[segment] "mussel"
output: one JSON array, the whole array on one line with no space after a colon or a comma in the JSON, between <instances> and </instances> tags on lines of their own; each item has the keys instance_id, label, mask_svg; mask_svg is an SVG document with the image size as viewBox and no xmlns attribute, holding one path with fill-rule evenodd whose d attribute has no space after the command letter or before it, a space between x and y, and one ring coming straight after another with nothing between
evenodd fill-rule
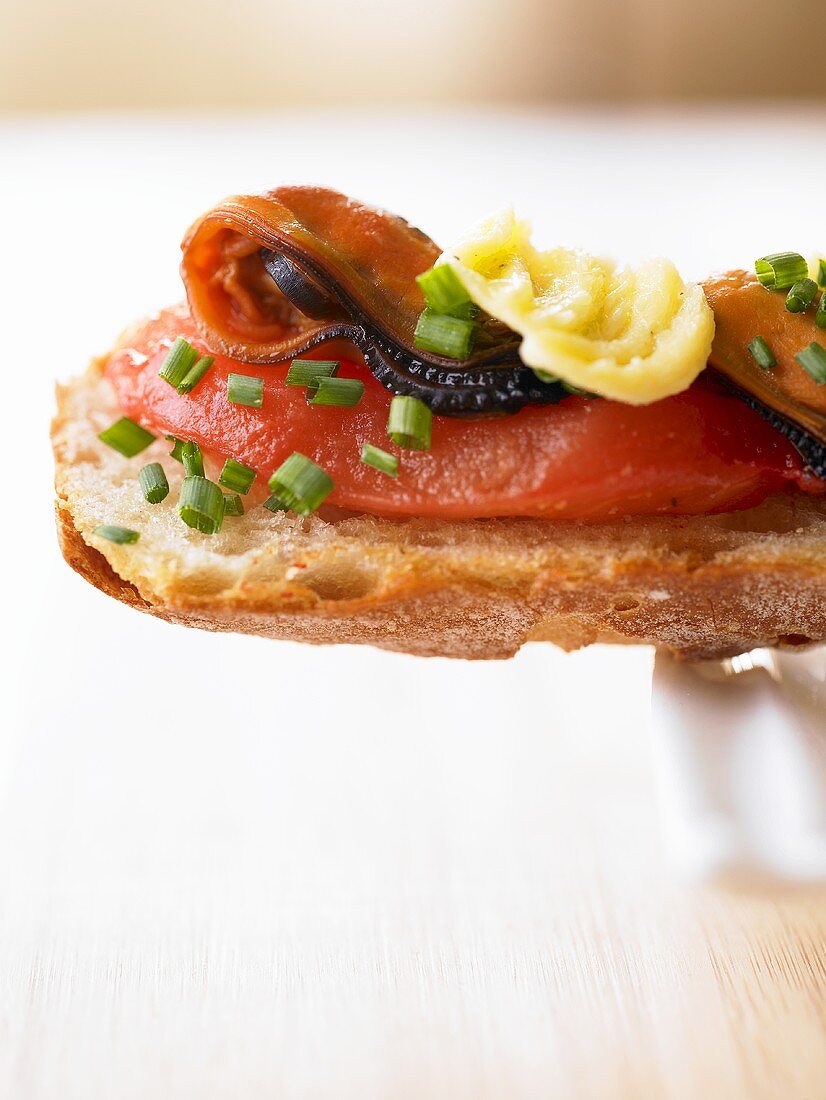
<instances>
[{"instance_id":1,"label":"mussel","mask_svg":"<svg viewBox=\"0 0 826 1100\"><path fill-rule=\"evenodd\" d=\"M237 196L217 205L192 226L183 242L182 273L192 314L212 349L251 363L275 363L306 353L322 344L343 340L359 349L373 375L393 393L414 395L445 416L509 414L528 404L551 404L566 396L562 385L542 381L519 359L519 336L494 318L483 315L472 357L459 363L415 348L414 331L424 302L415 277L432 266L441 252L429 237L400 218L320 187L283 187L259 196ZM788 313L782 295L766 290L753 275L736 270L703 284L717 324L710 365L727 383L790 438L816 474L826 477L826 389L804 371L794 356L812 342L825 342L809 314ZM773 348L778 365L763 371L747 351L753 336L762 335Z\"/></svg>"},{"instance_id":2,"label":"mussel","mask_svg":"<svg viewBox=\"0 0 826 1100\"><path fill-rule=\"evenodd\" d=\"M826 346L826 333L815 326L811 313L791 313L785 307L785 295L762 287L755 275L738 270L707 280L704 289L715 314L716 330L709 365L746 401L789 438L815 474L826 478L826 386L810 376L796 358L797 354L814 342ZM773 353L777 364L769 369L762 369L747 349L755 336L762 336Z\"/></svg>"},{"instance_id":3,"label":"mussel","mask_svg":"<svg viewBox=\"0 0 826 1100\"><path fill-rule=\"evenodd\" d=\"M429 237L394 215L368 207L330 190L306 187L285 187L262 195L231 198L209 212L192 227L183 243L182 272L192 313L213 348L248 362L270 363L301 355L323 343L343 339L357 346L374 376L393 393L417 396L439 414L456 416L513 413L526 404L556 403L566 394L560 385L541 381L518 357L519 336L493 318L482 319L472 357L459 363L415 348L414 330L424 302L414 277L431 267L441 252Z\"/></svg>"}]
</instances>

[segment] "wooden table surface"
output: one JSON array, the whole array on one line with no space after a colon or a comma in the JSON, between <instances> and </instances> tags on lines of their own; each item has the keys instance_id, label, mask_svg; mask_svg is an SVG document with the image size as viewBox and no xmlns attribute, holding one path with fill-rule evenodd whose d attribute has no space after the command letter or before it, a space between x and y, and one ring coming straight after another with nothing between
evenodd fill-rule
<instances>
[{"instance_id":1,"label":"wooden table surface","mask_svg":"<svg viewBox=\"0 0 826 1100\"><path fill-rule=\"evenodd\" d=\"M764 171L756 174L743 217L712 215L696 196L714 165L727 185L766 147L814 192L826 169L824 119L644 120L462 118L425 120L106 120L8 124L2 131L9 215L0 296L12 303L9 362L31 371L31 395L6 439L7 455L22 447L31 462L31 488L15 497L14 536L2 539L5 594L4 730L0 738L0 1096L21 1100L271 1097L285 1100L821 1100L826 1096L826 893L821 889L722 889L676 882L661 844L648 715L651 653L600 649L569 656L537 644L509 664L427 661L347 647L325 650L190 632L142 617L85 586L59 560L51 529L47 424L51 380L77 369L135 314L175 295L175 242L186 221L220 193L286 177L325 179L406 213L441 235L511 193L542 222L544 236L618 251L664 237L662 249L697 270L705 247L711 265L799 242L806 220ZM400 131L462 164L473 201L412 179L400 155ZM505 152L482 179L485 141ZM599 149L616 166L598 187ZM379 146L388 154L374 167L363 156Z\"/></svg>"}]
</instances>

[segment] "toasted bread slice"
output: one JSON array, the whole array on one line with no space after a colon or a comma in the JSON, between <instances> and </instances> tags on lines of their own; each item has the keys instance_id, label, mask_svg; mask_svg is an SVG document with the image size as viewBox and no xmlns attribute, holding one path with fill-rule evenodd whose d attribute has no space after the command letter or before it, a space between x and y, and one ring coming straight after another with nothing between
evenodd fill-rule
<instances>
[{"instance_id":1,"label":"toasted bread slice","mask_svg":"<svg viewBox=\"0 0 826 1100\"><path fill-rule=\"evenodd\" d=\"M208 537L187 528L178 516L176 503L182 471L162 439L135 458L125 459L96 438L120 413L100 360L72 384L58 389L58 412L53 424L59 535L65 558L76 571L105 593L167 620L212 630L235 631L316 643L361 643L418 654L470 658L510 657L527 641L548 640L568 650L597 642L654 644L688 658L722 657L760 646L801 646L826 640L826 499L795 491L770 498L754 509L713 516L632 519L598 524L522 519L449 522L430 520L395 521L334 513L303 518L251 507L244 516L227 518L219 535ZM138 470L151 460L162 460L172 488L165 502L146 504L138 485ZM139 530L138 543L119 546L93 534L102 522Z\"/></svg>"}]
</instances>

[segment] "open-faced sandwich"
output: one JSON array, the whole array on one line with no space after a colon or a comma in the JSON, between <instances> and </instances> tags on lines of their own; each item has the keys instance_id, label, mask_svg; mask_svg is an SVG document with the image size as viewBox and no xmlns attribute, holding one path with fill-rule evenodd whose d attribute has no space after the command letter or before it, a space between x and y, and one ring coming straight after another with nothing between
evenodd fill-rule
<instances>
[{"instance_id":1,"label":"open-faced sandwich","mask_svg":"<svg viewBox=\"0 0 826 1100\"><path fill-rule=\"evenodd\" d=\"M112 351L59 393L54 431L60 540L68 563L100 589L142 610L183 624L315 642L365 643L417 653L469 657L507 657L528 640L549 640L569 649L596 641L653 643L685 656L726 656L760 645L801 646L826 638L826 263L784 252L699 284L685 284L671 262L656 259L629 270L569 247L537 251L524 224L508 211L491 218L445 252L399 218L321 188L284 187L263 195L230 198L199 219L184 237L182 274L188 300L126 330Z\"/></svg>"}]
</instances>

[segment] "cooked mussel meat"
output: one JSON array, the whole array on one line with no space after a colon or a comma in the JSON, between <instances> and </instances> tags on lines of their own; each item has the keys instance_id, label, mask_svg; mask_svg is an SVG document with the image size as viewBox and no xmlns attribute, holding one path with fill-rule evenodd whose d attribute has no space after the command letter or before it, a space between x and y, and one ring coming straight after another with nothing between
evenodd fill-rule
<instances>
[{"instance_id":1,"label":"cooked mussel meat","mask_svg":"<svg viewBox=\"0 0 826 1100\"><path fill-rule=\"evenodd\" d=\"M786 308L785 294L767 290L753 274L738 270L707 280L703 286L715 315L716 331L709 363L747 402L759 411L790 439L816 474L826 478L826 385L806 370L798 356L814 343L826 347L826 333L815 325L812 311L795 313ZM762 337L776 361L769 368L760 366L748 347L756 336Z\"/></svg>"},{"instance_id":2,"label":"cooked mussel meat","mask_svg":"<svg viewBox=\"0 0 826 1100\"><path fill-rule=\"evenodd\" d=\"M285 187L261 196L241 196L225 201L198 221L184 239L182 270L192 313L212 348L248 362L271 363L295 357L332 340L346 340L357 346L375 377L393 393L414 395L444 415L481 415L514 412L526 404L554 403L565 395L561 385L542 381L518 358L519 337L494 318L482 317L471 356L461 362L417 349L413 335L424 302L415 277L432 266L441 252L427 236L398 217L371 208L330 190L305 187Z\"/></svg>"}]
</instances>

